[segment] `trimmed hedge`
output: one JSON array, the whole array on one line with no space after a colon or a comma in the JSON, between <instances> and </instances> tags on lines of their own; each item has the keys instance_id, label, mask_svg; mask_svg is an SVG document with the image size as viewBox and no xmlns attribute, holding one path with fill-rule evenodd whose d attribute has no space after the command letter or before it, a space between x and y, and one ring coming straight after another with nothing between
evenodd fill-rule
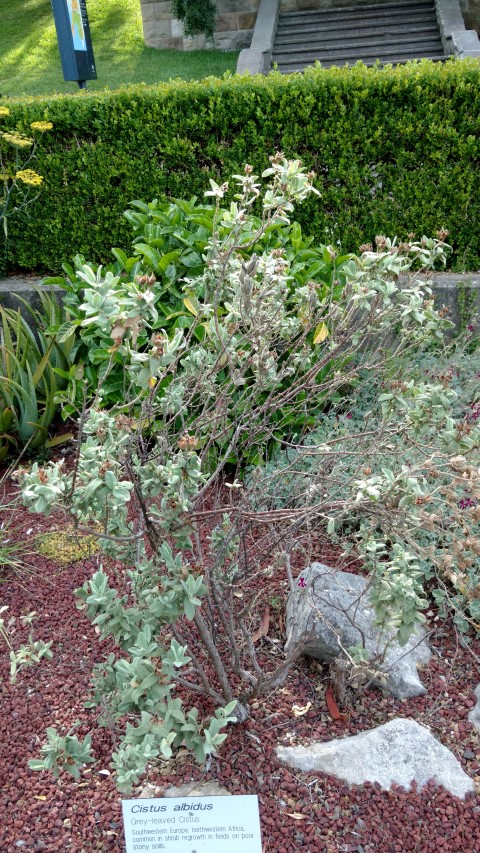
<instances>
[{"instance_id":1,"label":"trimmed hedge","mask_svg":"<svg viewBox=\"0 0 480 853\"><path fill-rule=\"evenodd\" d=\"M35 167L46 180L39 199L28 208L28 215L9 220L9 267L54 270L78 252L93 260L108 261L111 247L130 244L130 229L122 214L132 199L202 196L210 178L225 180L249 161L259 174L277 149L292 157L300 157L307 168L315 170L322 199L311 199L297 210L297 217L306 230L323 242L340 242L350 252L380 233L404 237L410 232L433 234L441 225L449 229L454 249L454 269L480 268L480 63L474 59L432 63L427 60L398 67L309 68L303 75L255 77L229 76L190 83L178 81L156 87L135 86L113 92L8 100L11 115L1 124L27 131L32 120L52 120L55 128L42 138Z\"/></svg>"}]
</instances>

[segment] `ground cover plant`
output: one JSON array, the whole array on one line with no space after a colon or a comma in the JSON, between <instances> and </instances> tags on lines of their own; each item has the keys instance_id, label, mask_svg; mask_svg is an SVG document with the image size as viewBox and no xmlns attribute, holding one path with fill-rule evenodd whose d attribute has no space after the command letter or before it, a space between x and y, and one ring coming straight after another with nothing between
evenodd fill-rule
<instances>
[{"instance_id":1,"label":"ground cover plant","mask_svg":"<svg viewBox=\"0 0 480 853\"><path fill-rule=\"evenodd\" d=\"M160 50L145 47L143 36L140 3L127 0L88 0L88 12L98 79L87 83L89 89L114 89L124 85L139 83L151 84L179 77L188 80L235 71L238 53L212 50L187 52ZM0 35L0 75L2 96L14 97L77 91L77 84L63 80L51 5L47 0L35 0L27 5L18 0L12 0L2 12L2 29Z\"/></svg>"},{"instance_id":2,"label":"ground cover plant","mask_svg":"<svg viewBox=\"0 0 480 853\"><path fill-rule=\"evenodd\" d=\"M341 545L346 553L363 551L364 563L374 571L379 559L384 573L387 556L394 554L400 564L405 557L396 544L399 516L412 500L418 508L417 528L408 534L410 576L424 583L435 577L437 585L432 594L439 608L451 611L456 625L467 643L471 626L476 632L479 626L480 540L478 486L471 486L477 476L479 456L478 444L480 348L468 328L465 336L415 354L415 360L398 358L391 372L370 376L360 369L358 382L345 393L340 405L333 406L318 416L315 429L300 444L291 443L260 471L251 468L252 490L257 477L261 483L257 505L264 511L291 508L307 510L318 498L319 493L327 492L332 503L329 521L331 541ZM411 421L423 416L419 413L426 404L429 420L416 428L416 440L410 442L404 429L398 429L399 413L406 414ZM350 494L360 488L360 493L369 490L372 502L366 513L359 503L345 511ZM374 594L379 596L378 607L383 609L384 591L381 584ZM436 387L432 398L424 399L426 383ZM371 541L372 531L382 542L376 544ZM431 458L425 457L425 444L432 451ZM390 495L386 501L381 500L382 489ZM460 455L450 455L456 445ZM408 482L413 491L408 498Z\"/></svg>"},{"instance_id":3,"label":"ground cover plant","mask_svg":"<svg viewBox=\"0 0 480 853\"><path fill-rule=\"evenodd\" d=\"M264 174L266 188L248 166L236 177L236 201L223 208L227 185L213 182L207 196L216 199L216 217L204 250L205 267L182 285L195 320L187 326L152 332L147 350L137 349L140 332L156 323L158 314L150 276L124 277L80 264L77 273L83 282L82 327L110 337L112 344L102 357L109 369L119 354L128 378L125 400L114 409L103 409L101 392L81 414L77 453L71 471L59 464L35 465L21 476L23 501L37 514L67 512L81 531L98 537L104 554L117 561L116 586L103 564L77 592L80 605L112 649L94 669L92 704L115 739L111 764L119 790L129 791L156 760L169 759L185 746L201 763L218 752L230 723L244 724L255 706L282 684L303 653L301 644L285 657L278 648L269 656L258 643L268 632L269 613L260 605L258 587L274 579L277 591L296 590L296 567L311 560L322 545L358 561L368 576L379 622L404 643L428 607L429 585L442 594L448 582L462 592L445 569L445 545L460 565L466 597L445 596L440 605L462 617L464 631L477 627L472 591L477 583L479 541L472 527L468 548L462 547L466 519L477 520L479 492L478 425L459 401L457 393L436 375L419 384L391 378L400 357L412 357L424 347L443 347L443 334L452 324L434 306L427 284L415 275L446 261L445 233L402 244L383 237L341 266L345 279L339 295L312 280L290 291L295 262L281 246L262 245L262 236L289 222L295 206L313 193L312 177L279 153ZM294 499L284 501L285 477L276 477L280 496L265 506L274 478L261 464L289 446L300 453L305 434L297 419L302 412L318 418L364 378L384 382L381 419L361 435L326 434L314 447L318 475L299 492L294 478ZM47 741L30 767L77 773L92 757L90 738L49 728ZM357 455L361 465L339 477L337 451L344 441L347 456ZM390 443L397 438L418 453L411 468ZM418 552L416 535L425 528L438 537ZM377 474L369 463L373 449L386 462ZM249 213L255 201L261 201L261 221ZM367 437L370 443L356 452L350 445ZM326 246L325 251L333 261L336 249ZM399 285L399 275L409 275L407 284ZM362 647L354 655L364 661Z\"/></svg>"}]
</instances>

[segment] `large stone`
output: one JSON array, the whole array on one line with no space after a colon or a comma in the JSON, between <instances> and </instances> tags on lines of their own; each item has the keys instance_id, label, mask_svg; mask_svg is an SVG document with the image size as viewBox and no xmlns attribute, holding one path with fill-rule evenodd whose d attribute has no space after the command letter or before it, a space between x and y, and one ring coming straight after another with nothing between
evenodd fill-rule
<instances>
[{"instance_id":1,"label":"large stone","mask_svg":"<svg viewBox=\"0 0 480 853\"><path fill-rule=\"evenodd\" d=\"M468 715L468 718L471 724L478 730L480 730L480 684L475 688L474 693L477 701L475 706L471 709Z\"/></svg>"},{"instance_id":2,"label":"large stone","mask_svg":"<svg viewBox=\"0 0 480 853\"><path fill-rule=\"evenodd\" d=\"M422 694L426 692L419 677L417 665L426 663L431 658L425 630L418 626L406 645L401 647L393 638L393 633L379 630L374 623L375 615L373 607L369 602L368 585L365 578L352 574L334 570L321 563L313 563L299 578L294 592L290 594L287 604L287 641L285 649L288 654L300 646L304 646L304 653L320 660L330 662L351 646L364 645L372 663L376 660L375 669L383 674L383 678L374 679L373 683L385 688L398 698L406 698Z\"/></svg>"},{"instance_id":3,"label":"large stone","mask_svg":"<svg viewBox=\"0 0 480 853\"><path fill-rule=\"evenodd\" d=\"M315 742L306 747L278 747L276 753L279 760L303 772L322 772L333 775L350 784L379 783L385 790L396 784L408 789L414 780L420 789L430 780L444 787L457 797L464 798L467 793L474 791L474 782L464 771L454 755L434 737L427 728L410 719L396 719L358 735L322 743Z\"/></svg>"},{"instance_id":4,"label":"large stone","mask_svg":"<svg viewBox=\"0 0 480 853\"><path fill-rule=\"evenodd\" d=\"M141 798L170 797L168 798L185 797L231 796L231 792L214 780L203 781L185 783L179 786L172 786L164 789L160 786L155 786L148 783L137 796Z\"/></svg>"}]
</instances>

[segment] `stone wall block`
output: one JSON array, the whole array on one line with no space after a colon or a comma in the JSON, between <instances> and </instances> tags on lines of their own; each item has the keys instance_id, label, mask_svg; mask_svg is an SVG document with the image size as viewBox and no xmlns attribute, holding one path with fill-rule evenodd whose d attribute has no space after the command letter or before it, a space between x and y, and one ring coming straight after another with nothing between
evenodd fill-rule
<instances>
[{"instance_id":1,"label":"stone wall block","mask_svg":"<svg viewBox=\"0 0 480 853\"><path fill-rule=\"evenodd\" d=\"M204 35L200 35L193 37L183 37L183 51L191 51L196 50L205 49L207 45L206 42L206 37Z\"/></svg>"},{"instance_id":2,"label":"stone wall block","mask_svg":"<svg viewBox=\"0 0 480 853\"><path fill-rule=\"evenodd\" d=\"M253 29L255 25L256 15L251 12L243 12L238 14L238 28L241 30L247 30Z\"/></svg>"},{"instance_id":3,"label":"stone wall block","mask_svg":"<svg viewBox=\"0 0 480 853\"><path fill-rule=\"evenodd\" d=\"M158 22L151 20L145 21L144 19L143 24L143 30L144 40L146 45L152 47L156 47L159 34L158 31Z\"/></svg>"},{"instance_id":4,"label":"stone wall block","mask_svg":"<svg viewBox=\"0 0 480 853\"><path fill-rule=\"evenodd\" d=\"M161 2L156 2L154 6L155 14L155 19L158 20L171 19L173 18L171 6L170 2L165 2L164 0Z\"/></svg>"},{"instance_id":5,"label":"stone wall block","mask_svg":"<svg viewBox=\"0 0 480 853\"><path fill-rule=\"evenodd\" d=\"M183 50L183 38L177 37L167 36L163 36L158 39L158 43L154 45L150 45L158 49L162 49Z\"/></svg>"},{"instance_id":6,"label":"stone wall block","mask_svg":"<svg viewBox=\"0 0 480 853\"><path fill-rule=\"evenodd\" d=\"M250 46L253 34L253 30L236 30L234 31L227 31L222 33L216 32L214 38L214 47L220 50L241 50Z\"/></svg>"},{"instance_id":7,"label":"stone wall block","mask_svg":"<svg viewBox=\"0 0 480 853\"><path fill-rule=\"evenodd\" d=\"M154 20L155 16L155 3L149 3L142 6L142 17L143 23L148 22Z\"/></svg>"},{"instance_id":8,"label":"stone wall block","mask_svg":"<svg viewBox=\"0 0 480 853\"><path fill-rule=\"evenodd\" d=\"M260 0L217 0L216 4L217 12L218 14L229 13L237 13L249 11L257 12Z\"/></svg>"},{"instance_id":9,"label":"stone wall block","mask_svg":"<svg viewBox=\"0 0 480 853\"><path fill-rule=\"evenodd\" d=\"M220 33L230 31L234 31L238 30L238 15L235 13L226 13L217 15L215 27L216 31Z\"/></svg>"},{"instance_id":10,"label":"stone wall block","mask_svg":"<svg viewBox=\"0 0 480 853\"><path fill-rule=\"evenodd\" d=\"M172 37L180 37L184 40L184 27L182 22L177 19L173 18L170 21L171 31Z\"/></svg>"}]
</instances>

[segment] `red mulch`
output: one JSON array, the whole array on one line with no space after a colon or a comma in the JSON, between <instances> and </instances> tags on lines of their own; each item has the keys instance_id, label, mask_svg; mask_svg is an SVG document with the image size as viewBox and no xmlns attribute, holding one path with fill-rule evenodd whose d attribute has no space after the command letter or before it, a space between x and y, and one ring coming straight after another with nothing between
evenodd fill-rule
<instances>
[{"instance_id":1,"label":"red mulch","mask_svg":"<svg viewBox=\"0 0 480 853\"><path fill-rule=\"evenodd\" d=\"M453 628L438 621L431 639L434 656L422 676L429 693L423 697L400 701L373 688L358 695L347 720L333 721L326 704L327 673L313 661L302 660L279 691L253 703L251 720L231 730L219 756L206 771L187 756L152 767L145 781L162 789L194 780L216 780L234 794L259 794L264 853L428 853L480 853L480 802L476 794L460 801L432 783L421 791L397 789L387 792L373 785L350 787L327 775L291 772L277 762L274 751L277 744L305 744L315 739L324 740L369 729L396 716L410 717L430 727L433 734L455 754L466 772L480 783L480 736L466 719L475 702L473 691L480 678L474 654L459 644ZM93 851L124 851L120 796L108 771L113 738L108 728L95 728L96 711L83 709L93 664L103 658L110 647L107 642L100 643L87 617L76 609L73 590L93 573L94 560L86 560L64 568L35 554L30 558L36 572L25 580L12 578L4 566L0 600L17 616L35 610L39 617L34 624L36 639L53 639L53 659L21 671L15 686L9 683L7 654L1 656L0 833L0 852L11 853L24 850L82 853ZM77 719L82 721L79 737L93 729L93 743L98 762L84 771L78 783L68 774L55 781L50 773L29 771L27 761L39 755L47 725L65 731ZM19 508L14 517L17 530L26 541L37 531L50 529L53 520L35 516ZM266 584L257 617L260 622L265 602L285 593L275 576L266 583L259 575L254 583ZM281 608L272 608L269 634L281 637ZM312 709L298 718L292 712L293 704L304 706L311 701ZM267 640L261 639L266 657L276 648ZM28 628L16 632L16 642L28 636ZM333 554L316 553L316 559L328 562ZM480 656L480 642L477 638L470 649Z\"/></svg>"}]
</instances>

